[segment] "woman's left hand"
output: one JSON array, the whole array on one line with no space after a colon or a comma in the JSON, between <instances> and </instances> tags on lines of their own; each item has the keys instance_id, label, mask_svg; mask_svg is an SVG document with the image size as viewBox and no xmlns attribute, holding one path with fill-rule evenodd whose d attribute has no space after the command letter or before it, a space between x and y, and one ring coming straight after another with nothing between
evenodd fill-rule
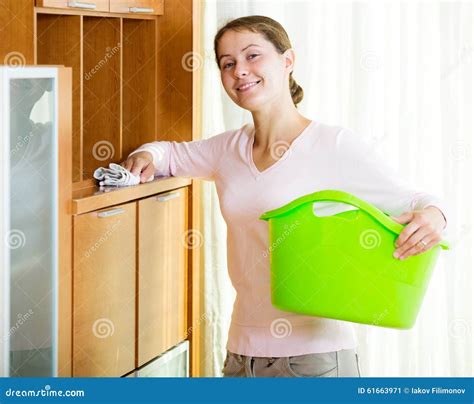
<instances>
[{"instance_id":1,"label":"woman's left hand","mask_svg":"<svg viewBox=\"0 0 474 404\"><path fill-rule=\"evenodd\" d=\"M404 259L413 256L418 255L430 249L441 241L441 234L446 225L446 221L442 212L437 208L433 206L429 206L422 210L417 210L405 213L398 217L391 217L400 224L407 224L397 239L395 244L397 248L393 254L394 258Z\"/></svg>"}]
</instances>

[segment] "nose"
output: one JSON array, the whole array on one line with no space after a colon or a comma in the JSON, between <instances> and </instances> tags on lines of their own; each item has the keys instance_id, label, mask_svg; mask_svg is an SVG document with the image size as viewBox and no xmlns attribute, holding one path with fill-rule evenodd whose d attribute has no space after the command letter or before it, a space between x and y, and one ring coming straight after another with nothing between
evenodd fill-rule
<instances>
[{"instance_id":1,"label":"nose","mask_svg":"<svg viewBox=\"0 0 474 404\"><path fill-rule=\"evenodd\" d=\"M234 73L235 77L241 79L239 78L246 77L248 74L248 70L247 66L243 63L237 63L236 61L236 67L235 65Z\"/></svg>"}]
</instances>

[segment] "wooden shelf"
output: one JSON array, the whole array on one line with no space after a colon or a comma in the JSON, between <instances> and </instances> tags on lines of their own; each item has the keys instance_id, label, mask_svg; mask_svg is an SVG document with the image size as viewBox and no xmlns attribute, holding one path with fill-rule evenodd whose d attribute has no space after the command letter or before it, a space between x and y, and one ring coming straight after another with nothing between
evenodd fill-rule
<instances>
[{"instance_id":1,"label":"wooden shelf","mask_svg":"<svg viewBox=\"0 0 474 404\"><path fill-rule=\"evenodd\" d=\"M121 18L125 18L155 20L157 17L157 15L121 13L102 12L98 11L92 11L76 9L63 9L59 8L39 7L34 8L36 14L51 14L72 15L93 16L100 17ZM163 7L161 7L161 14L163 14Z\"/></svg>"},{"instance_id":2,"label":"wooden shelf","mask_svg":"<svg viewBox=\"0 0 474 404\"><path fill-rule=\"evenodd\" d=\"M80 16L72 16L52 15L44 14L37 17L37 37L36 45L37 63L47 65L64 65L72 68L73 88L72 94L73 100L73 110L72 119L73 137L72 144L73 150L82 150L82 127L81 123L82 113L82 93L81 89L82 85L82 68L81 61L82 57L81 36L81 32L82 20ZM72 153L73 167L73 181L81 181L81 153Z\"/></svg>"},{"instance_id":3,"label":"wooden shelf","mask_svg":"<svg viewBox=\"0 0 474 404\"><path fill-rule=\"evenodd\" d=\"M121 158L121 21L116 19L99 17L83 17L83 148L82 152L83 158L83 178L92 178L93 171L101 166L107 166L111 162L118 162Z\"/></svg>"},{"instance_id":4,"label":"wooden shelf","mask_svg":"<svg viewBox=\"0 0 474 404\"><path fill-rule=\"evenodd\" d=\"M164 178L157 178L151 182L129 187L106 187L101 190L98 186L77 189L73 191L72 210L72 214L76 215L120 204L139 199L149 196L187 186L191 184L192 180L187 178L169 177Z\"/></svg>"},{"instance_id":5,"label":"wooden shelf","mask_svg":"<svg viewBox=\"0 0 474 404\"><path fill-rule=\"evenodd\" d=\"M123 159L139 145L156 140L156 79L155 75L156 69L155 38L156 33L154 21L142 20L123 19L123 25L122 29L123 35L123 82L122 86L123 91L122 155Z\"/></svg>"}]
</instances>

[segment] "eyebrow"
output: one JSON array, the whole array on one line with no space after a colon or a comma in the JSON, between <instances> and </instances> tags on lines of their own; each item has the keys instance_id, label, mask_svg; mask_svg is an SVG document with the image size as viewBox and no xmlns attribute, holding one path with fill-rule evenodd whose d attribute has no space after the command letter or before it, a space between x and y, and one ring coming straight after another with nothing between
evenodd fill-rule
<instances>
[{"instance_id":1,"label":"eyebrow","mask_svg":"<svg viewBox=\"0 0 474 404\"><path fill-rule=\"evenodd\" d=\"M246 50L248 48L252 46L255 46L260 47L260 45L254 44L250 44L248 45L240 51L242 52ZM223 54L225 55L221 55L218 60L220 61L218 62L220 62L222 58L228 56L232 56L228 54Z\"/></svg>"}]
</instances>

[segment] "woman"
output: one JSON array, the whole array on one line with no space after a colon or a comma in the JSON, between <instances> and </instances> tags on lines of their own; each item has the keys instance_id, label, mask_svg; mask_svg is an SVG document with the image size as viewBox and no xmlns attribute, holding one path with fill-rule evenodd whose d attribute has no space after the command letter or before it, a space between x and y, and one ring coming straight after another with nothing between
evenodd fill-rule
<instances>
[{"instance_id":1,"label":"woman","mask_svg":"<svg viewBox=\"0 0 474 404\"><path fill-rule=\"evenodd\" d=\"M395 257L401 259L424 252L436 244L446 223L441 202L432 196L411 190L389 170L362 140L346 129L321 123L302 116L295 107L303 99L303 91L292 78L295 56L286 32L278 22L264 16L250 16L233 20L220 29L215 38L215 53L225 91L236 104L252 113L253 125L246 125L238 130L231 130L205 140L190 142L155 142L144 145L132 153L122 165L145 182L153 175L197 177L215 181L221 208L228 230L228 271L237 293L227 345L228 351L223 371L224 376L271 377L283 376L302 377L360 376L354 333L351 323L284 312L272 306L270 296L267 223L258 219L262 213L283 205L300 196L324 189L340 189L367 200L389 214L401 215L397 221L408 224L399 237Z\"/></svg>"}]
</instances>

